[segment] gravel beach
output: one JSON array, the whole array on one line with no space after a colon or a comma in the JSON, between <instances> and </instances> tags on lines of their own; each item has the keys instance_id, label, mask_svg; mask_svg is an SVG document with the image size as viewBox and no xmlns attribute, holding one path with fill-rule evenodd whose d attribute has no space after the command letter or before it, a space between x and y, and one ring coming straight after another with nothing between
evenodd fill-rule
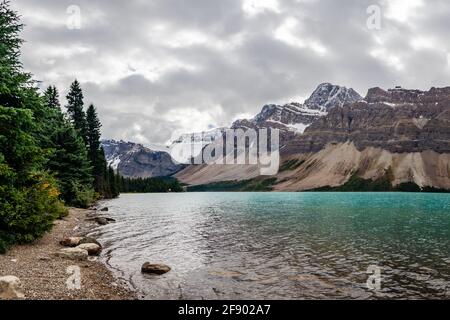
<instances>
[{"instance_id":1,"label":"gravel beach","mask_svg":"<svg viewBox=\"0 0 450 320\"><path fill-rule=\"evenodd\" d=\"M97 211L77 209L70 209L69 215L63 219L55 221L53 229L42 238L31 244L14 246L4 255L0 255L0 277L7 276L14 276L20 279L22 291L27 299L72 300L76 299L85 300L123 300L136 299L137 295L127 287L127 284L115 279L111 272L95 257L90 256L87 261L75 261L58 257L54 254L65 247L58 243L65 237L84 236L88 230L93 227L95 222L86 219L95 215ZM81 278L81 289L69 289L66 283L71 275L66 268L75 266L79 267Z\"/></svg>"}]
</instances>

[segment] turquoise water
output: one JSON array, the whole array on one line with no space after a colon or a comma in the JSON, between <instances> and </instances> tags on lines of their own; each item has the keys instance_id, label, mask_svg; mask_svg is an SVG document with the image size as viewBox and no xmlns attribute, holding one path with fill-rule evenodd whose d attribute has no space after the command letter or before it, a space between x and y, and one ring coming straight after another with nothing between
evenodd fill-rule
<instances>
[{"instance_id":1,"label":"turquoise water","mask_svg":"<svg viewBox=\"0 0 450 320\"><path fill-rule=\"evenodd\" d=\"M185 193L180 194L127 194L106 203L110 210L107 215L115 219L116 223L97 228L94 232L105 245L103 258L119 277L123 277L147 299L311 299L450 298L450 196L445 194L387 193ZM140 268L145 261L165 263L173 268L170 272L161 276L141 275ZM381 288L376 290L369 289L366 284L368 277L367 270L370 265L379 266L381 273Z\"/></svg>"}]
</instances>

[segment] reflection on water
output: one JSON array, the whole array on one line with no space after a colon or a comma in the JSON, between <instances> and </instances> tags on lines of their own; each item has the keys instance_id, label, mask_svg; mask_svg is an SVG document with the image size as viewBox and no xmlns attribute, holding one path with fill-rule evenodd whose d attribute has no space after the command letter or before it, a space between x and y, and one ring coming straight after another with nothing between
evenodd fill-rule
<instances>
[{"instance_id":1,"label":"reflection on water","mask_svg":"<svg viewBox=\"0 0 450 320\"><path fill-rule=\"evenodd\" d=\"M185 193L181 194L147 194L123 195L119 198L105 203L109 208L108 216L117 219L116 223L97 228L94 233L105 245L103 258L118 276L125 278L148 299L290 299L333 298L450 298L450 196L445 194L383 193ZM140 268L145 261L168 264L173 270L162 276L141 275ZM370 265L378 265L382 271L381 290L375 292L366 288L367 270Z\"/></svg>"}]
</instances>

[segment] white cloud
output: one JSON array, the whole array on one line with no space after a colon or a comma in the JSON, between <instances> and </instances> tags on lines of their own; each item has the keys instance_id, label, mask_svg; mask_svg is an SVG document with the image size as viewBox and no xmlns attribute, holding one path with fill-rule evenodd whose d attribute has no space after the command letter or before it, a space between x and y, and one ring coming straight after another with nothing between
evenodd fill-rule
<instances>
[{"instance_id":1,"label":"white cloud","mask_svg":"<svg viewBox=\"0 0 450 320\"><path fill-rule=\"evenodd\" d=\"M375 49L371 51L370 50L370 55L375 58L386 64L387 66L395 68L398 71L403 71L405 67L400 57L399 57L383 48L378 48L380 49Z\"/></svg>"},{"instance_id":2,"label":"white cloud","mask_svg":"<svg viewBox=\"0 0 450 320\"><path fill-rule=\"evenodd\" d=\"M216 123L216 115L221 113L224 111L220 105L216 105L205 111L200 111L193 107L187 107L178 109L174 109L167 113L164 117L167 121L176 122L177 124L177 130L168 132L167 133L171 137L164 143L168 144L179 137L183 133L207 131L211 126L215 127L220 125Z\"/></svg>"},{"instance_id":3,"label":"white cloud","mask_svg":"<svg viewBox=\"0 0 450 320\"><path fill-rule=\"evenodd\" d=\"M420 36L422 37L417 37L412 39L410 43L411 43L411 45L414 50L429 49L435 49L438 47L434 40L430 37L426 37Z\"/></svg>"},{"instance_id":4,"label":"white cloud","mask_svg":"<svg viewBox=\"0 0 450 320\"><path fill-rule=\"evenodd\" d=\"M432 86L449 85L450 45L448 40L450 1L443 0L403 0L379 0L383 13L382 30L372 31L366 29L366 10L368 5L378 1L360 0L195 0L129 0L125 7L121 1L99 0L76 0L82 15L82 29L70 31L66 25L68 2L57 0L15 0L10 3L22 16L26 27L22 35L25 40L22 57L25 69L33 73L43 87L53 83L60 89L63 98L73 78L79 79L85 92L86 103L94 102L98 108L104 137L155 143L165 143L173 130L194 131L207 130L211 125L224 126L239 118L251 118L267 103L284 103L304 100L320 82L330 82L353 87L363 95L370 86L390 87L395 82L413 88L426 89Z\"/></svg>"},{"instance_id":5,"label":"white cloud","mask_svg":"<svg viewBox=\"0 0 450 320\"><path fill-rule=\"evenodd\" d=\"M294 46L301 48L306 48L312 50L320 56L326 55L328 51L326 47L322 44L321 44L319 40L309 39L306 37L302 37L299 33L300 27L300 23L295 17L289 17L283 21L283 22L275 31L275 38L288 44Z\"/></svg>"},{"instance_id":6,"label":"white cloud","mask_svg":"<svg viewBox=\"0 0 450 320\"><path fill-rule=\"evenodd\" d=\"M386 12L385 17L404 23L409 23L412 18L415 17L421 13L420 8L425 4L423 0L386 0L382 3L388 8Z\"/></svg>"},{"instance_id":7,"label":"white cloud","mask_svg":"<svg viewBox=\"0 0 450 320\"><path fill-rule=\"evenodd\" d=\"M253 16L261 13L265 11L271 11L276 13L280 13L280 8L279 4L277 0L243 0L242 9L244 12L250 16Z\"/></svg>"}]
</instances>

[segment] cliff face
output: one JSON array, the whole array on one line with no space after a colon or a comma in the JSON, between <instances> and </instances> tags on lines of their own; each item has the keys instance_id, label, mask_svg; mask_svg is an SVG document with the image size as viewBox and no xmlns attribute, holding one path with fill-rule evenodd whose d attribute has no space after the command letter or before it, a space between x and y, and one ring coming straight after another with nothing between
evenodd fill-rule
<instances>
[{"instance_id":1,"label":"cliff face","mask_svg":"<svg viewBox=\"0 0 450 320\"><path fill-rule=\"evenodd\" d=\"M434 88L425 92L414 90L395 89L387 91L378 88L370 89L367 95L363 101L332 108L326 116L319 119L309 126L303 135L289 141L284 151L287 154L317 152L323 149L328 143L343 143L347 141L353 142L356 148L361 151L368 147L380 148L395 153L402 153L421 152L427 150L431 150L441 153L450 152L450 87L439 89Z\"/></svg>"},{"instance_id":2,"label":"cliff face","mask_svg":"<svg viewBox=\"0 0 450 320\"><path fill-rule=\"evenodd\" d=\"M122 175L125 177L140 177L144 178L151 177L169 176L181 170L184 166L174 163L169 153L161 151L155 151L145 147L143 145L130 142L110 140L103 140L102 145L104 149L106 158L109 164Z\"/></svg>"}]
</instances>

